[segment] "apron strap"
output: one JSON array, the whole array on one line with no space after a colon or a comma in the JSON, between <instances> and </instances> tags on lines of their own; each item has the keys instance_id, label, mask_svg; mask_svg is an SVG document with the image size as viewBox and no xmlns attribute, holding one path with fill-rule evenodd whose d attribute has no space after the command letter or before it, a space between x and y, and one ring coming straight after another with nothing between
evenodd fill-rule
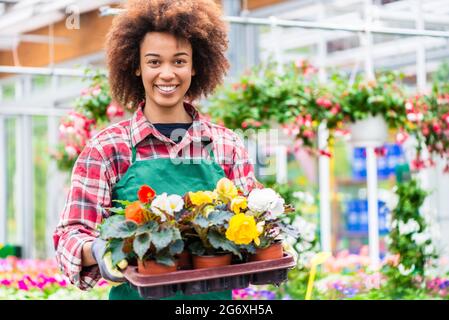
<instances>
[{"instance_id":1,"label":"apron strap","mask_svg":"<svg viewBox=\"0 0 449 320\"><path fill-rule=\"evenodd\" d=\"M208 145L206 146L210 148L209 152L209 156L211 160L215 162L215 158L213 150L213 143L211 143Z\"/></svg>"},{"instance_id":2,"label":"apron strap","mask_svg":"<svg viewBox=\"0 0 449 320\"><path fill-rule=\"evenodd\" d=\"M132 149L132 159L131 163L133 164L136 160L136 154L137 152L136 147L133 146Z\"/></svg>"}]
</instances>

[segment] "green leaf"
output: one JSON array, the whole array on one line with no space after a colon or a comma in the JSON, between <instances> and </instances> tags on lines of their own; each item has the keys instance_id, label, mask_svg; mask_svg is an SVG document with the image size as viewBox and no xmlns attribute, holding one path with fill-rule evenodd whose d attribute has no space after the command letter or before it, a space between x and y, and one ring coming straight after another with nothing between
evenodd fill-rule
<instances>
[{"instance_id":1,"label":"green leaf","mask_svg":"<svg viewBox=\"0 0 449 320\"><path fill-rule=\"evenodd\" d=\"M115 202L125 207L131 204L133 202L126 200L112 200L112 202Z\"/></svg>"},{"instance_id":2,"label":"green leaf","mask_svg":"<svg viewBox=\"0 0 449 320\"><path fill-rule=\"evenodd\" d=\"M169 245L173 238L173 233L172 229L165 229L158 232L153 232L151 236L151 241L154 245L157 251L159 251L163 249Z\"/></svg>"},{"instance_id":3,"label":"green leaf","mask_svg":"<svg viewBox=\"0 0 449 320\"><path fill-rule=\"evenodd\" d=\"M198 214L193 221L193 223L203 228L207 228L209 226L209 222L202 214Z\"/></svg>"},{"instance_id":4,"label":"green leaf","mask_svg":"<svg viewBox=\"0 0 449 320\"><path fill-rule=\"evenodd\" d=\"M182 236L179 230L180 229L174 228L172 230L173 235L172 240L172 241L182 239Z\"/></svg>"},{"instance_id":5,"label":"green leaf","mask_svg":"<svg viewBox=\"0 0 449 320\"><path fill-rule=\"evenodd\" d=\"M175 265L174 259L169 255L167 254L163 254L161 255L156 255L156 262L164 265L171 266Z\"/></svg>"},{"instance_id":6,"label":"green leaf","mask_svg":"<svg viewBox=\"0 0 449 320\"><path fill-rule=\"evenodd\" d=\"M115 225L124 221L125 221L125 217L121 215L114 215L104 219L104 220L100 226L100 237L105 240L108 240L109 237L107 237L108 234L110 229L115 227L113 226Z\"/></svg>"},{"instance_id":7,"label":"green leaf","mask_svg":"<svg viewBox=\"0 0 449 320\"><path fill-rule=\"evenodd\" d=\"M133 246L134 250L140 259L143 259L144 256L150 247L151 243L151 237L149 233L144 233L139 235L135 238L133 242Z\"/></svg>"},{"instance_id":8,"label":"green leaf","mask_svg":"<svg viewBox=\"0 0 449 320\"><path fill-rule=\"evenodd\" d=\"M217 225L222 225L224 222L228 222L230 218L234 215L232 212L226 211L214 211L210 213L208 217L210 225L212 226Z\"/></svg>"},{"instance_id":9,"label":"green leaf","mask_svg":"<svg viewBox=\"0 0 449 320\"><path fill-rule=\"evenodd\" d=\"M115 213L113 214L123 215L125 214L125 210L126 209L122 208L110 207L112 208L106 209L110 212Z\"/></svg>"},{"instance_id":10,"label":"green leaf","mask_svg":"<svg viewBox=\"0 0 449 320\"><path fill-rule=\"evenodd\" d=\"M135 222L131 221L115 221L118 219L113 219L115 220L102 227L101 231L102 235L102 238L110 239L111 238L119 238L121 239L130 237L134 235L136 230L138 226ZM109 220L116 217L120 217L124 220L124 216L117 215L107 219Z\"/></svg>"},{"instance_id":11,"label":"green leaf","mask_svg":"<svg viewBox=\"0 0 449 320\"><path fill-rule=\"evenodd\" d=\"M121 239L112 239L108 244L108 250L106 251L111 251L112 262L113 266L115 266L122 260L126 258L126 254L123 252L123 248L125 241Z\"/></svg>"},{"instance_id":12,"label":"green leaf","mask_svg":"<svg viewBox=\"0 0 449 320\"><path fill-rule=\"evenodd\" d=\"M189 249L192 254L197 255L202 255L205 253L205 249L201 241L198 241L194 242L189 245Z\"/></svg>"},{"instance_id":13,"label":"green leaf","mask_svg":"<svg viewBox=\"0 0 449 320\"><path fill-rule=\"evenodd\" d=\"M175 241L170 245L169 250L170 255L180 254L183 251L184 247L184 241L181 239L179 239Z\"/></svg>"},{"instance_id":14,"label":"green leaf","mask_svg":"<svg viewBox=\"0 0 449 320\"><path fill-rule=\"evenodd\" d=\"M139 226L137 230L136 231L136 235L140 235L144 233L148 233L150 234L157 230L158 226L158 224L154 221L149 221L143 225Z\"/></svg>"},{"instance_id":15,"label":"green leaf","mask_svg":"<svg viewBox=\"0 0 449 320\"><path fill-rule=\"evenodd\" d=\"M214 230L210 230L208 234L208 238L211 245L216 249L221 249L225 251L231 252L236 255L241 259L242 257L240 251L236 245L227 239L222 235Z\"/></svg>"}]
</instances>

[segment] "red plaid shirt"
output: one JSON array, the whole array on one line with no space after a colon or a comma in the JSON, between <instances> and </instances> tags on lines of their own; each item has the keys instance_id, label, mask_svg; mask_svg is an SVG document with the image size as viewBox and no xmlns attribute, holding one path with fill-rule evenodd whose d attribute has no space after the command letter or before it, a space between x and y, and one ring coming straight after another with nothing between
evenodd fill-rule
<instances>
[{"instance_id":1,"label":"red plaid shirt","mask_svg":"<svg viewBox=\"0 0 449 320\"><path fill-rule=\"evenodd\" d=\"M211 141L212 148L216 162L221 165L226 175L230 179L247 194L255 187L263 187L255 178L253 167L241 138L235 133L224 127L210 122L191 105L186 103L184 108L193 117L193 123L181 141L177 144L160 133L145 117L140 106L132 118L110 126L93 137L78 158L73 169L71 180L71 188L58 225L54 234L54 244L56 251L56 258L60 268L73 284L83 290L94 287L101 276L97 265L89 267L82 267L82 248L85 243L93 240L99 235L96 228L107 214L104 208L111 206L111 190L126 172L131 163L132 153L132 145L137 147L136 161L162 157L164 158L189 155L206 157L210 148L193 148L201 139Z\"/></svg>"}]
</instances>

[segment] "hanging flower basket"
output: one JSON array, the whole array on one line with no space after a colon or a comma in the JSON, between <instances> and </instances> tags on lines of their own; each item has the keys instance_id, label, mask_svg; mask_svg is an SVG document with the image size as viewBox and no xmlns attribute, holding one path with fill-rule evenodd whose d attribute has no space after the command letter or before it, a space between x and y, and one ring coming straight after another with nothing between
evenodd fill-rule
<instances>
[{"instance_id":1,"label":"hanging flower basket","mask_svg":"<svg viewBox=\"0 0 449 320\"><path fill-rule=\"evenodd\" d=\"M349 127L351 135L351 141L354 146L359 147L377 147L383 145L386 141L388 137L388 127L386 122L383 116L379 115L375 116L369 116L369 117L350 124Z\"/></svg>"}]
</instances>

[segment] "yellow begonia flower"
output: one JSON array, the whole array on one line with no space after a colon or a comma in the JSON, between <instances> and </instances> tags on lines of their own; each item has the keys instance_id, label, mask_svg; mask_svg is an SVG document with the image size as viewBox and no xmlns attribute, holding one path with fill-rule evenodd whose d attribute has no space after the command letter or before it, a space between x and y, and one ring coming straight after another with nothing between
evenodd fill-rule
<instances>
[{"instance_id":1,"label":"yellow begonia flower","mask_svg":"<svg viewBox=\"0 0 449 320\"><path fill-rule=\"evenodd\" d=\"M236 187L232 181L226 178L222 178L217 182L216 191L220 197L224 202L228 202L232 199L238 195L238 191Z\"/></svg>"},{"instance_id":2,"label":"yellow begonia flower","mask_svg":"<svg viewBox=\"0 0 449 320\"><path fill-rule=\"evenodd\" d=\"M241 196L238 196L233 199L232 198L231 204L230 206L232 211L236 214L242 213L241 212L241 211L247 208L247 200L245 197Z\"/></svg>"},{"instance_id":3,"label":"yellow begonia flower","mask_svg":"<svg viewBox=\"0 0 449 320\"><path fill-rule=\"evenodd\" d=\"M259 234L254 217L252 216L247 216L243 214L236 214L230 219L228 228L226 231L226 238L232 241L238 245L242 244L245 245L250 244L253 240L256 245L260 244Z\"/></svg>"},{"instance_id":4,"label":"yellow begonia flower","mask_svg":"<svg viewBox=\"0 0 449 320\"><path fill-rule=\"evenodd\" d=\"M192 204L198 206L203 204L212 203L213 203L213 201L217 199L218 195L214 192L210 191L199 191L197 192L189 192L189 197Z\"/></svg>"}]
</instances>

